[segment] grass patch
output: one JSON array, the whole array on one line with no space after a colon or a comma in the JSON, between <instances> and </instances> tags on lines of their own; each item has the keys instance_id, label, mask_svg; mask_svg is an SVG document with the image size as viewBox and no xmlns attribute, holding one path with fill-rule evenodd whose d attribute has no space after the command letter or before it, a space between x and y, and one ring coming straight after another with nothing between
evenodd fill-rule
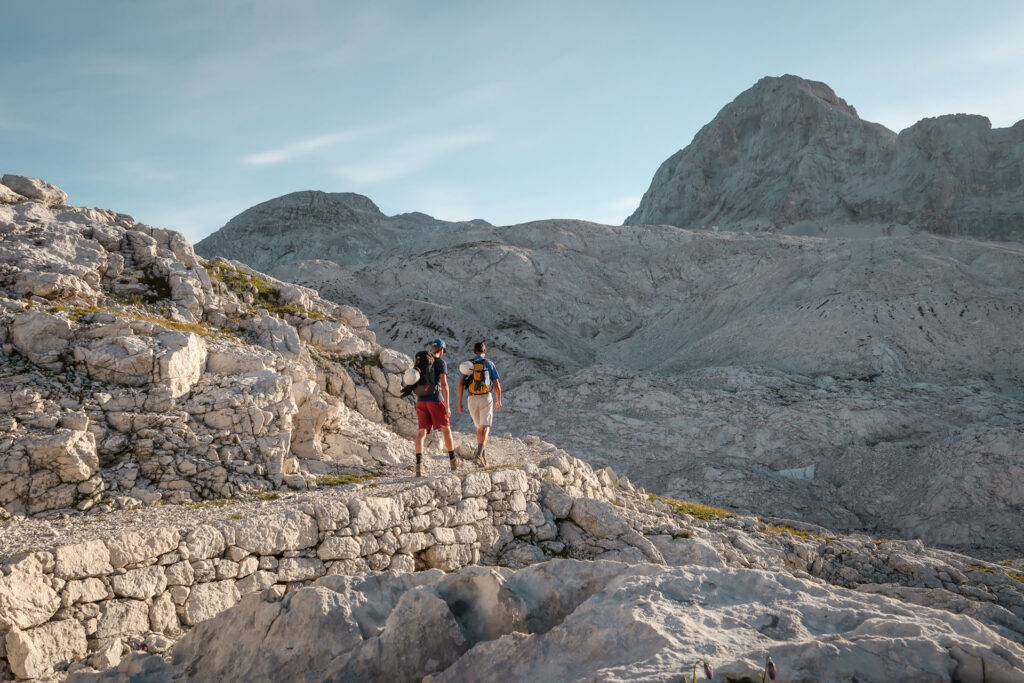
<instances>
[{"instance_id":1,"label":"grass patch","mask_svg":"<svg viewBox=\"0 0 1024 683\"><path fill-rule=\"evenodd\" d=\"M768 533L779 534L787 533L806 541L811 539L820 540L826 540L818 534L808 531L802 530L786 525L774 525L765 523L767 527L765 531Z\"/></svg>"},{"instance_id":2,"label":"grass patch","mask_svg":"<svg viewBox=\"0 0 1024 683\"><path fill-rule=\"evenodd\" d=\"M327 316L317 312L304 309L294 305L282 302L280 290L265 279L258 275L241 270L227 264L216 262L209 262L204 264L207 271L211 278L221 283L238 296L248 293L252 295L254 306L263 307L271 314L279 316L289 315L299 317L303 317L314 321L329 320Z\"/></svg>"},{"instance_id":3,"label":"grass patch","mask_svg":"<svg viewBox=\"0 0 1024 683\"><path fill-rule=\"evenodd\" d=\"M373 479L379 475L366 472L365 474L328 474L317 477L315 481L320 486L336 486L360 483Z\"/></svg>"},{"instance_id":4,"label":"grass patch","mask_svg":"<svg viewBox=\"0 0 1024 683\"><path fill-rule=\"evenodd\" d=\"M170 330L194 333L201 336L213 338L222 337L235 337L232 333L216 328L204 323L188 323L171 320L169 318L137 313L118 312L101 308L94 305L83 307L77 307L71 312L69 317L76 322L80 322L85 317L92 314L105 313L121 318L132 320L157 324Z\"/></svg>"},{"instance_id":5,"label":"grass patch","mask_svg":"<svg viewBox=\"0 0 1024 683\"><path fill-rule=\"evenodd\" d=\"M964 571L981 571L993 574L997 573L995 569L987 566L974 564L964 566Z\"/></svg>"},{"instance_id":6,"label":"grass patch","mask_svg":"<svg viewBox=\"0 0 1024 683\"><path fill-rule=\"evenodd\" d=\"M266 493L263 493L256 496L258 499L269 502L271 501L275 501L281 498L281 494L276 492L270 492Z\"/></svg>"},{"instance_id":7,"label":"grass patch","mask_svg":"<svg viewBox=\"0 0 1024 683\"><path fill-rule=\"evenodd\" d=\"M69 314L70 319L75 322L79 322L87 315L110 312L94 305L90 305L82 307L75 307Z\"/></svg>"},{"instance_id":8,"label":"grass patch","mask_svg":"<svg viewBox=\"0 0 1024 683\"><path fill-rule=\"evenodd\" d=\"M655 494L648 494L648 500L652 502L656 500L661 502L668 506L672 511L679 515L688 515L706 521L725 518L732 517L734 513L724 509L675 499Z\"/></svg>"},{"instance_id":9,"label":"grass patch","mask_svg":"<svg viewBox=\"0 0 1024 683\"><path fill-rule=\"evenodd\" d=\"M242 519L242 515L239 513L235 513L230 516L230 519L235 520L237 520Z\"/></svg>"},{"instance_id":10,"label":"grass patch","mask_svg":"<svg viewBox=\"0 0 1024 683\"><path fill-rule=\"evenodd\" d=\"M1009 569L1006 573L1011 578L1020 583L1024 584L1024 574Z\"/></svg>"}]
</instances>

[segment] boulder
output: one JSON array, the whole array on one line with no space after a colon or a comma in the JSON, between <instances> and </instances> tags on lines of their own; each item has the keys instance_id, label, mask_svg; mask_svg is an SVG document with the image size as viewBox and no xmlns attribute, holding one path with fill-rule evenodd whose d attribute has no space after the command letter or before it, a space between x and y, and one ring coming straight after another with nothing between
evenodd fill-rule
<instances>
[{"instance_id":1,"label":"boulder","mask_svg":"<svg viewBox=\"0 0 1024 683\"><path fill-rule=\"evenodd\" d=\"M183 619L185 624L192 626L211 618L226 610L238 602L241 597L233 579L215 582L198 584L194 586L184 606Z\"/></svg>"},{"instance_id":2,"label":"boulder","mask_svg":"<svg viewBox=\"0 0 1024 683\"><path fill-rule=\"evenodd\" d=\"M630 527L620 514L616 506L604 501L590 498L579 498L573 502L569 517L577 526L599 539L606 538L616 538L631 531Z\"/></svg>"},{"instance_id":3,"label":"boulder","mask_svg":"<svg viewBox=\"0 0 1024 683\"><path fill-rule=\"evenodd\" d=\"M13 629L6 634L7 659L11 669L18 678L29 679L41 678L50 675L55 671L85 657L87 650L86 638L83 626L77 621L68 619L50 622L29 630Z\"/></svg>"},{"instance_id":4,"label":"boulder","mask_svg":"<svg viewBox=\"0 0 1024 683\"><path fill-rule=\"evenodd\" d=\"M206 524L200 526L188 533L185 539L185 546L189 554L190 559L201 560L219 557L223 554L226 548L226 543L222 532L211 525Z\"/></svg>"},{"instance_id":5,"label":"boulder","mask_svg":"<svg viewBox=\"0 0 1024 683\"><path fill-rule=\"evenodd\" d=\"M177 548L180 534L177 529L169 527L163 527L142 532L131 532L105 541L109 551L111 565L115 569L119 569L129 565L141 563L147 560L155 558Z\"/></svg>"},{"instance_id":6,"label":"boulder","mask_svg":"<svg viewBox=\"0 0 1024 683\"><path fill-rule=\"evenodd\" d=\"M36 296L56 300L84 299L89 300L95 299L96 291L80 278L68 273L40 272L22 272L15 279L13 287L16 294L21 297Z\"/></svg>"},{"instance_id":7,"label":"boulder","mask_svg":"<svg viewBox=\"0 0 1024 683\"><path fill-rule=\"evenodd\" d=\"M68 348L73 332L68 319L39 311L29 311L16 316L11 328L11 342L17 350L35 363L44 367L59 366L61 356Z\"/></svg>"},{"instance_id":8,"label":"boulder","mask_svg":"<svg viewBox=\"0 0 1024 683\"><path fill-rule=\"evenodd\" d=\"M48 435L33 436L24 440L23 444L33 467L37 469L47 469L56 473L62 483L75 483L87 480L97 471L99 464L94 435L90 432L66 429L58 429Z\"/></svg>"},{"instance_id":9,"label":"boulder","mask_svg":"<svg viewBox=\"0 0 1024 683\"><path fill-rule=\"evenodd\" d=\"M297 510L256 517L231 523L234 535L234 545L254 554L265 555L279 555L285 551L305 549L317 545L319 541L317 522L313 517Z\"/></svg>"},{"instance_id":10,"label":"boulder","mask_svg":"<svg viewBox=\"0 0 1024 683\"><path fill-rule=\"evenodd\" d=\"M111 600L102 603L102 611L98 621L97 629L93 636L98 639L104 639L142 634L149 631L149 608L145 601L129 599Z\"/></svg>"},{"instance_id":11,"label":"boulder","mask_svg":"<svg viewBox=\"0 0 1024 683\"><path fill-rule=\"evenodd\" d=\"M31 553L7 561L0 566L0 630L16 629L27 629L44 623L50 619L60 606L60 600L44 574L42 563Z\"/></svg>"},{"instance_id":12,"label":"boulder","mask_svg":"<svg viewBox=\"0 0 1024 683\"><path fill-rule=\"evenodd\" d=\"M164 592L167 586L167 579L163 568L159 566L151 566L149 567L130 570L123 574L112 575L110 579L112 588L116 596L145 600Z\"/></svg>"},{"instance_id":13,"label":"boulder","mask_svg":"<svg viewBox=\"0 0 1024 683\"><path fill-rule=\"evenodd\" d=\"M165 383L174 398L188 393L201 376L206 360L206 345L198 335L188 332L167 332L154 337L131 335L98 339L88 344L75 347L75 359L91 379L123 385L141 387L157 382Z\"/></svg>"},{"instance_id":14,"label":"boulder","mask_svg":"<svg viewBox=\"0 0 1024 683\"><path fill-rule=\"evenodd\" d=\"M78 579L87 577L108 575L113 572L108 547L100 540L91 540L83 543L61 546L55 550L55 558L54 575L63 579Z\"/></svg>"},{"instance_id":15,"label":"boulder","mask_svg":"<svg viewBox=\"0 0 1024 683\"><path fill-rule=\"evenodd\" d=\"M5 174L0 181L6 187L24 197L38 201L48 206L57 206L66 204L68 195L59 188L40 179L10 174Z\"/></svg>"}]
</instances>

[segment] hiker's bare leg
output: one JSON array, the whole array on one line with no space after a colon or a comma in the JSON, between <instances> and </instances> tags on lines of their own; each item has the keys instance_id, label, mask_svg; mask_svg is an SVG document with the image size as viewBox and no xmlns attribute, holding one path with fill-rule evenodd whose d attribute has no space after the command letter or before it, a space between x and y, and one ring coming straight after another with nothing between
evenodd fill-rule
<instances>
[{"instance_id":1,"label":"hiker's bare leg","mask_svg":"<svg viewBox=\"0 0 1024 683\"><path fill-rule=\"evenodd\" d=\"M489 425L485 425L477 428L477 443L482 445L486 445L489 433L490 427Z\"/></svg>"},{"instance_id":2,"label":"hiker's bare leg","mask_svg":"<svg viewBox=\"0 0 1024 683\"><path fill-rule=\"evenodd\" d=\"M442 432L447 452L450 452L454 450L454 444L453 439L452 432L450 427L443 427Z\"/></svg>"},{"instance_id":3,"label":"hiker's bare leg","mask_svg":"<svg viewBox=\"0 0 1024 683\"><path fill-rule=\"evenodd\" d=\"M423 449L424 441L428 431L427 429L419 429L416 437L414 442L415 448L415 453L422 453Z\"/></svg>"}]
</instances>

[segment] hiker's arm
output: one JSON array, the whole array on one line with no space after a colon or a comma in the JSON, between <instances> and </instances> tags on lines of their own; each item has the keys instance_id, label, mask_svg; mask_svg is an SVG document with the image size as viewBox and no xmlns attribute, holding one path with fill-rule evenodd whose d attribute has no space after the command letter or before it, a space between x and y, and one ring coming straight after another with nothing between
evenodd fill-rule
<instances>
[{"instance_id":1,"label":"hiker's arm","mask_svg":"<svg viewBox=\"0 0 1024 683\"><path fill-rule=\"evenodd\" d=\"M500 410L502 405L502 401L501 397L502 395L500 381L496 379L494 380L495 402L495 409Z\"/></svg>"},{"instance_id":2,"label":"hiker's arm","mask_svg":"<svg viewBox=\"0 0 1024 683\"><path fill-rule=\"evenodd\" d=\"M449 387L447 381L446 375L440 375L440 383L446 414L450 415L451 412L450 407L450 400Z\"/></svg>"},{"instance_id":3,"label":"hiker's arm","mask_svg":"<svg viewBox=\"0 0 1024 683\"><path fill-rule=\"evenodd\" d=\"M459 389L458 394L458 409L460 413L464 413L463 401L463 397L465 385L460 375L460 378L458 384Z\"/></svg>"}]
</instances>

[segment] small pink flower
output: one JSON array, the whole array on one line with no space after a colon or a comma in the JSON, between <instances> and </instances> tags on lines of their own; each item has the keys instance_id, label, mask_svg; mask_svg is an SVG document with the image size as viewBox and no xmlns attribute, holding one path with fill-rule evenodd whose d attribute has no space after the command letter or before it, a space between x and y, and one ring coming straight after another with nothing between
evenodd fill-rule
<instances>
[{"instance_id":1,"label":"small pink flower","mask_svg":"<svg viewBox=\"0 0 1024 683\"><path fill-rule=\"evenodd\" d=\"M712 668L706 660L701 663L703 664L704 674L706 678L710 680L714 678L714 674Z\"/></svg>"},{"instance_id":2,"label":"small pink flower","mask_svg":"<svg viewBox=\"0 0 1024 683\"><path fill-rule=\"evenodd\" d=\"M777 673L775 664L769 654L766 660L766 669L769 679L774 681L776 679Z\"/></svg>"}]
</instances>

